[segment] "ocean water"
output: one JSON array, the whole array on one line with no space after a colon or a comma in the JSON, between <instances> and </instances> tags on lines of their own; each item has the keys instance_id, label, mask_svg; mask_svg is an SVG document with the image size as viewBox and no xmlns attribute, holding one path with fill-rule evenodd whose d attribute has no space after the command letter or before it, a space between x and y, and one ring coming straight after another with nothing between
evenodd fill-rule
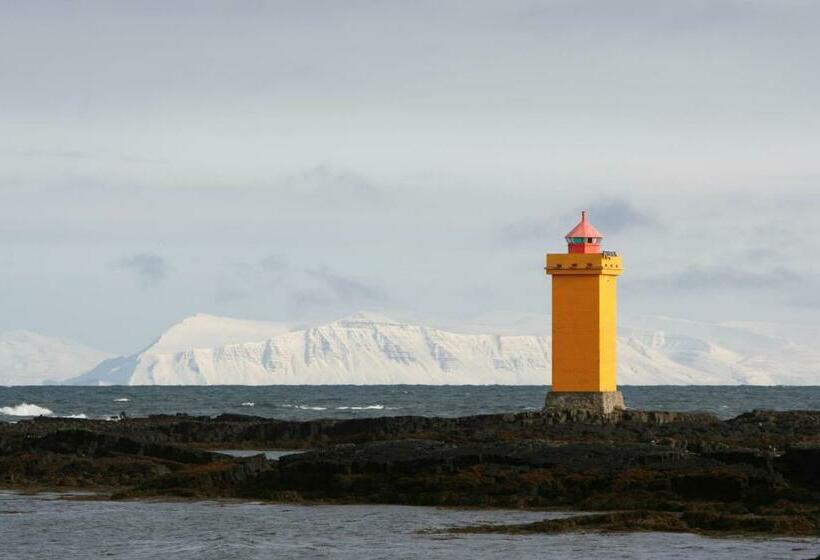
<instances>
[{"instance_id":1,"label":"ocean water","mask_svg":"<svg viewBox=\"0 0 820 560\"><path fill-rule=\"evenodd\" d=\"M146 386L81 387L51 386L0 387L0 421L13 421L41 414L95 418L108 418L124 412L130 416L182 413L213 416L223 413L241 413L281 419L351 418L394 415L455 416L537 410L542 407L548 386L414 386L402 385L380 386L325 386L178 386L168 387ZM725 418L755 409L793 410L798 409L820 409L820 386L803 387L713 386L626 386L622 388L628 407L643 409L693 411L709 411Z\"/></svg>"},{"instance_id":2,"label":"ocean water","mask_svg":"<svg viewBox=\"0 0 820 560\"><path fill-rule=\"evenodd\" d=\"M743 560L814 559L820 552L820 538L749 539L709 538L695 535L662 533L526 535L445 535L425 531L464 525L522 523L566 514L501 510L468 510L397 506L311 506L226 502L123 502L67 500L57 494L24 495L0 492L0 559L62 559L113 558L136 560L163 558L207 560L229 559L391 559L457 560L526 558L585 559L632 559Z\"/></svg>"}]
</instances>

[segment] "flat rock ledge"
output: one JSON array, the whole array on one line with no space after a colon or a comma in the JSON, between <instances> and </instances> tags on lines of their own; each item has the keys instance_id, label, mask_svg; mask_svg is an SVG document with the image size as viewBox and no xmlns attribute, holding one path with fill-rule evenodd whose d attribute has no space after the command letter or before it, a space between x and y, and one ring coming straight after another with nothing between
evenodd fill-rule
<instances>
[{"instance_id":1,"label":"flat rock ledge","mask_svg":"<svg viewBox=\"0 0 820 560\"><path fill-rule=\"evenodd\" d=\"M664 532L684 532L716 535L730 533L739 535L800 534L811 535L816 534L816 528L803 516L786 514L764 515L711 511L668 512L639 510L632 511L579 515L556 519L551 519L525 524L465 526L427 532L450 534L485 534L490 533L513 534L550 534L572 532L637 532L641 531Z\"/></svg>"},{"instance_id":2,"label":"flat rock ledge","mask_svg":"<svg viewBox=\"0 0 820 560\"><path fill-rule=\"evenodd\" d=\"M723 422L710 414L626 410L605 414L563 410L528 413L445 418L406 416L345 420L287 421L240 415L223 415L215 418L169 415L111 421L41 418L0 426L0 487L32 490L84 489L117 499L153 497L242 498L282 502L369 503L559 509L602 513L526 525L456 529L465 531L516 532L614 530L665 530L745 534L820 535L820 411L754 411ZM209 451L221 448L310 450L273 461L261 454L240 459Z\"/></svg>"}]
</instances>

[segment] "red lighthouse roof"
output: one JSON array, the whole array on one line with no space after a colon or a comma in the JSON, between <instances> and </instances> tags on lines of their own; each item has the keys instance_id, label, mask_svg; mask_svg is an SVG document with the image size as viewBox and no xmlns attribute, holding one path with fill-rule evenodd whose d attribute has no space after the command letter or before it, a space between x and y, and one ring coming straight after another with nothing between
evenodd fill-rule
<instances>
[{"instance_id":1,"label":"red lighthouse roof","mask_svg":"<svg viewBox=\"0 0 820 560\"><path fill-rule=\"evenodd\" d=\"M603 237L602 233L593 226L588 220L586 211L582 211L581 220L565 237L568 244L568 249L570 253L601 253L601 241Z\"/></svg>"},{"instance_id":2,"label":"red lighthouse roof","mask_svg":"<svg viewBox=\"0 0 820 560\"><path fill-rule=\"evenodd\" d=\"M604 238L600 231L591 224L588 220L586 211L582 211L581 216L582 214L581 221L564 237L569 238L573 237L600 238Z\"/></svg>"}]
</instances>

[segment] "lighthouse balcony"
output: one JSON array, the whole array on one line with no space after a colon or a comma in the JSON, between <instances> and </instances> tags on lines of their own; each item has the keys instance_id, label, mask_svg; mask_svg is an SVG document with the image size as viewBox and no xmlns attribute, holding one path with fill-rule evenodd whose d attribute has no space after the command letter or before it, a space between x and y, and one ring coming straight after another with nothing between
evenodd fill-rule
<instances>
[{"instance_id":1,"label":"lighthouse balcony","mask_svg":"<svg viewBox=\"0 0 820 560\"><path fill-rule=\"evenodd\" d=\"M570 253L548 254L546 260L546 266L545 270L547 274L576 275L606 275L617 276L622 273L622 262L620 257L613 252L609 251L604 253Z\"/></svg>"}]
</instances>

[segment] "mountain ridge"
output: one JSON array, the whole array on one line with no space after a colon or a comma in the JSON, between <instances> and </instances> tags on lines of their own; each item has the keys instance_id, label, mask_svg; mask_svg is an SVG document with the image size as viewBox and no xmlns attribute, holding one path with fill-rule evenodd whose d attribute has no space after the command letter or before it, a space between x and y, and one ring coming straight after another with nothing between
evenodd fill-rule
<instances>
[{"instance_id":1,"label":"mountain ridge","mask_svg":"<svg viewBox=\"0 0 820 560\"><path fill-rule=\"evenodd\" d=\"M60 382L76 376L109 356L107 353L67 339L52 337L26 330L0 331L0 385L37 385L47 382Z\"/></svg>"},{"instance_id":2,"label":"mountain ridge","mask_svg":"<svg viewBox=\"0 0 820 560\"><path fill-rule=\"evenodd\" d=\"M550 379L550 337L519 334L469 334L402 322L378 314L361 312L350 316L298 330L288 330L283 325L200 314L185 319L165 331L153 345L133 355L107 359L89 371L69 381L73 384L190 385L233 384L547 384ZM622 329L619 339L619 382L624 385L737 384L817 384L820 353L790 341L733 326L716 325L656 317ZM707 337L692 336L703 330L719 342ZM776 363L791 371L772 371ZM681 333L669 330L676 326Z\"/></svg>"}]
</instances>

